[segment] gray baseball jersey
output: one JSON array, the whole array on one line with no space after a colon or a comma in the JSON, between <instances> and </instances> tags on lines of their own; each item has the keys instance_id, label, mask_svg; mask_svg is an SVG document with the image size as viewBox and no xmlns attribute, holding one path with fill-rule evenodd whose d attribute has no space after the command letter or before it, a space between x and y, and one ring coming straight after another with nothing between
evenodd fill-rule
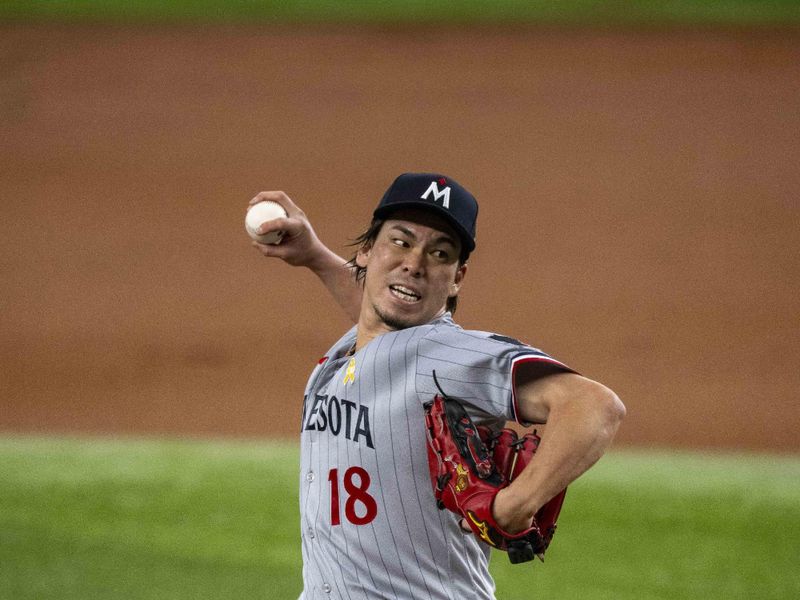
<instances>
[{"instance_id":1,"label":"gray baseball jersey","mask_svg":"<svg viewBox=\"0 0 800 600\"><path fill-rule=\"evenodd\" d=\"M488 571L489 547L461 531L455 514L437 509L429 477L423 407L437 392L432 373L449 396L460 399L474 420L492 427L502 427L507 420L518 420L512 383L515 367L523 362L537 361L568 370L564 365L540 351L515 340L486 332L464 330L447 314L425 325L383 334L352 355L357 329L351 329L331 348L312 373L305 392L301 438L300 502L304 589L301 600L338 598L352 600L400 599L419 600L494 599L494 583Z\"/></svg>"}]
</instances>

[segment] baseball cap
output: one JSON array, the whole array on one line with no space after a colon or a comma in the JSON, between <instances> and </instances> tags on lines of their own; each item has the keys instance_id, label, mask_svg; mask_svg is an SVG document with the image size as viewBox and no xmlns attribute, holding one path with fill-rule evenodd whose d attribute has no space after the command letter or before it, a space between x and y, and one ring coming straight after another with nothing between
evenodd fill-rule
<instances>
[{"instance_id":1,"label":"baseball cap","mask_svg":"<svg viewBox=\"0 0 800 600\"><path fill-rule=\"evenodd\" d=\"M396 178L384 194L373 214L375 218L385 219L394 211L403 208L420 208L432 211L445 219L460 236L462 244L462 256L464 260L475 247L476 224L478 211L478 204L474 196L456 181L444 175L435 173L404 173Z\"/></svg>"}]
</instances>

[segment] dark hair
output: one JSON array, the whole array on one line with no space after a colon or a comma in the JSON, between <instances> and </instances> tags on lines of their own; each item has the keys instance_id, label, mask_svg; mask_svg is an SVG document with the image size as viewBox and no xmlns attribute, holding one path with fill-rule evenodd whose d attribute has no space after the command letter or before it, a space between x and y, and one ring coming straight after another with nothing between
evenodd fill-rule
<instances>
[{"instance_id":1,"label":"dark hair","mask_svg":"<svg viewBox=\"0 0 800 600\"><path fill-rule=\"evenodd\" d=\"M358 283L363 283L363 280L366 275L366 268L360 266L356 263L357 253L364 248L371 247L378 235L385 220L378 218L373 218L368 228L356 238L349 245L356 248L356 252L346 264L347 266L352 268L355 279ZM445 309L454 314L456 310L458 302L458 297L457 296L448 296ZM459 267L465 264L467 255L462 251L458 263Z\"/></svg>"}]
</instances>

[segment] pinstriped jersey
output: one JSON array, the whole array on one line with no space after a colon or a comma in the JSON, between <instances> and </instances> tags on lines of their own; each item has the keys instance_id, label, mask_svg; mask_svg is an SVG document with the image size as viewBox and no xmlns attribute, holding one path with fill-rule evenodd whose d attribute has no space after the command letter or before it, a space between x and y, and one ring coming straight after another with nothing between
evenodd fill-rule
<instances>
[{"instance_id":1,"label":"pinstriped jersey","mask_svg":"<svg viewBox=\"0 0 800 600\"><path fill-rule=\"evenodd\" d=\"M428 324L379 335L355 353L356 327L339 339L312 372L305 391L301 436L300 502L304 589L300 600L324 599L373 600L380 598L410 600L494 599L494 583L488 571L489 547L461 531L455 514L437 509L428 469L423 405L437 394L433 371L446 395L459 399L476 423L499 429L509 420L518 420L512 380L515 368L523 362L536 361L569 369L541 351L512 339L486 332L463 330L447 313Z\"/></svg>"}]
</instances>

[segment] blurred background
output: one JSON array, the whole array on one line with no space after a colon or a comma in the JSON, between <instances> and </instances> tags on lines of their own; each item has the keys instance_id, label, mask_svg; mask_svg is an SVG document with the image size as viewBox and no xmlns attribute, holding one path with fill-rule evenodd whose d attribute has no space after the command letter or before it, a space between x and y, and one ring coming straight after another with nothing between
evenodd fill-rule
<instances>
[{"instance_id":1,"label":"blurred background","mask_svg":"<svg viewBox=\"0 0 800 600\"><path fill-rule=\"evenodd\" d=\"M797 315L800 118L800 47L796 28L729 24L680 26L646 20L614 26L606 22L626 15L598 8L594 26L542 7L544 24L507 23L510 13L478 15L446 2L416 25L367 11L367 3L352 3L351 14L323 7L312 24L290 23L306 16L301 2L290 16L256 3L186 7L188 24L162 4L48 3L7 4L0 45L0 161L2 305L0 428L13 431L139 432L294 437L306 375L348 323L312 275L264 259L250 245L242 224L247 201L260 190L283 189L308 213L322 239L345 256L391 179L405 170L444 171L475 193L481 203L478 242L457 316L464 327L497 331L523 339L616 389L630 410L619 444L798 450L800 340Z\"/></svg>"},{"instance_id":2,"label":"blurred background","mask_svg":"<svg viewBox=\"0 0 800 600\"><path fill-rule=\"evenodd\" d=\"M307 213L321 238L345 257L385 189L401 171L445 172L475 193L481 206L476 247L456 316L463 326L517 336L615 389L629 409L615 448L752 452L793 456L800 450L798 279L800 156L800 4L794 1L644 2L394 2L147 2L27 0L0 4L0 431L10 438L39 435L286 440L295 444L305 380L317 360L350 324L311 274L265 259L251 247L243 223L247 203L259 190L285 190Z\"/></svg>"}]
</instances>

